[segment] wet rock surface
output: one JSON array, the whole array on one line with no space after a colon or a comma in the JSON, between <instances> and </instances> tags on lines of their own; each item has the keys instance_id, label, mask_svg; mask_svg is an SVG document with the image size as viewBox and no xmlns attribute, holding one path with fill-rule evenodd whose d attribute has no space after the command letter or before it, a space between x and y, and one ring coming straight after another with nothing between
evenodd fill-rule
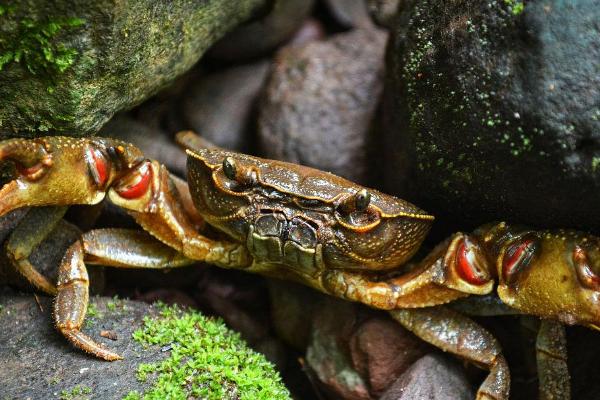
<instances>
[{"instance_id":1,"label":"wet rock surface","mask_svg":"<svg viewBox=\"0 0 600 400\"><path fill-rule=\"evenodd\" d=\"M336 35L326 41L309 43L305 45L286 48L279 52L262 101L259 119L259 139L261 153L268 157L294 162L318 168L361 182L367 179L367 161L370 125L382 89L383 55L387 35L382 31L366 29Z\"/></svg>"},{"instance_id":2,"label":"wet rock surface","mask_svg":"<svg viewBox=\"0 0 600 400\"><path fill-rule=\"evenodd\" d=\"M141 326L143 316L155 313L153 306L137 302L120 302L114 311L108 309L106 305L114 300L107 298L92 298L100 317L89 317L82 331L124 356L124 361L108 362L96 359L74 348L54 329L51 316L52 302L50 298L38 296L36 300L32 294L23 295L10 290L0 288L0 344L0 357L3 366L0 370L0 385L3 397L19 399L59 398L63 392L69 393L81 390L88 392L89 398L121 398L132 390L143 390L146 385L139 383L136 377L137 365L143 362L152 362L162 359L168 354L155 348L145 352L139 344L131 340L131 333ZM101 331L111 331L116 333L117 340L104 339L100 335Z\"/></svg>"},{"instance_id":3,"label":"wet rock surface","mask_svg":"<svg viewBox=\"0 0 600 400\"><path fill-rule=\"evenodd\" d=\"M0 34L7 39L0 48L3 64L0 74L0 136L5 137L19 131L32 136L41 132L54 131L76 136L97 131L116 111L133 106L156 92L193 65L209 46L238 24L248 19L265 4L265 0L239 0L226 2L212 0L199 3L193 2L174 3L167 1L148 1L128 3L74 1L50 3L44 1L14 2L3 5L0 27ZM35 35L40 35L44 40L37 40Z\"/></svg>"},{"instance_id":4,"label":"wet rock surface","mask_svg":"<svg viewBox=\"0 0 600 400\"><path fill-rule=\"evenodd\" d=\"M439 400L469 400L474 398L474 392L463 371L457 362L439 354L429 354L420 359L399 378L380 398L380 400L414 400L418 399Z\"/></svg>"},{"instance_id":5,"label":"wet rock surface","mask_svg":"<svg viewBox=\"0 0 600 400\"><path fill-rule=\"evenodd\" d=\"M452 222L463 228L493 220L502 219L537 226L600 229L600 210L597 206L600 199L600 77L596 68L600 53L600 29L596 23L600 14L596 1L496 2L465 6L467 2L428 1L405 3L396 23L388 56L389 94L393 101L384 110L393 121L385 132L384 150L388 161L387 187L390 192L404 195L446 222Z\"/></svg>"}]
</instances>

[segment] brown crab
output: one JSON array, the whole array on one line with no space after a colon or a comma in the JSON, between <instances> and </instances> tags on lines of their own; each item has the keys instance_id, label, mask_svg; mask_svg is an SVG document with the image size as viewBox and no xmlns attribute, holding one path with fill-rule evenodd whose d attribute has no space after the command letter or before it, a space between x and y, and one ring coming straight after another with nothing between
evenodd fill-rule
<instances>
[{"instance_id":1,"label":"brown crab","mask_svg":"<svg viewBox=\"0 0 600 400\"><path fill-rule=\"evenodd\" d=\"M146 159L134 145L110 139L49 137L30 140L12 139L0 142L0 159L14 162L17 176L0 190L0 216L20 207L35 207L21 223L25 227L35 223L36 229L16 229L6 247L17 270L39 290L56 296L54 315L58 330L77 347L108 361L121 358L80 332L88 301L88 279L85 263L127 268L174 268L199 261L302 282L323 292L390 311L393 318L425 340L491 371L479 389L477 398L508 399L509 371L497 341L484 329L460 313L439 305L467 296L490 294L496 286L498 298L516 312L534 315L544 318L538 338L538 364L540 376L540 393L543 398L569 398L569 385L563 329L558 322L596 327L600 325L600 238L573 231L534 231L501 223L486 225L469 234L456 233L434 249L426 258L408 268L400 267L415 254L434 218L410 203L311 168L213 149L188 150L188 187L156 161ZM27 259L32 250L62 217L68 204L96 204L106 198L129 212L144 230L100 229L89 231L70 247L61 263L56 285L37 272ZM230 240L214 240L199 233L204 222L223 232ZM181 143L195 142L189 132L178 136Z\"/></svg>"}]
</instances>

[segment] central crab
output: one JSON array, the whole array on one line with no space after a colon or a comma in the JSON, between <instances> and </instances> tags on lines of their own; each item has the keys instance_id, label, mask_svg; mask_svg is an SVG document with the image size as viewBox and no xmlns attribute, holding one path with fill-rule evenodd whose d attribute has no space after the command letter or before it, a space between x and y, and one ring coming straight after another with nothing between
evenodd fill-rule
<instances>
[{"instance_id":1,"label":"central crab","mask_svg":"<svg viewBox=\"0 0 600 400\"><path fill-rule=\"evenodd\" d=\"M173 268L202 261L221 266L297 281L329 294L390 311L393 318L423 339L491 371L478 392L478 399L508 399L510 374L498 343L486 330L456 311L440 306L466 296L491 294L496 286L498 298L516 312L544 317L538 340L538 359L542 397L568 398L569 383L562 327L553 321L596 327L600 325L600 238L573 231L534 231L501 223L486 225L469 234L456 233L436 247L427 257L416 263L401 267L414 255L429 230L433 217L410 203L311 168L214 149L188 148L188 186L156 161L146 159L134 145L110 139L49 137L28 140L12 139L0 142L0 159L14 162L17 176L0 190L0 216L20 207L31 207L35 215L20 222L27 225L35 217L38 230L16 229L6 248L16 269L39 290L56 296L54 313L57 329L75 346L108 361L121 357L80 332L86 311L89 285L85 264L142 268ZM105 197L131 214L144 230L98 229L87 232L69 248L60 265L58 283L49 282L28 260L30 252L63 216L68 205L100 203ZM229 238L224 241L203 235L207 223ZM191 132L178 135L179 142L195 148Z\"/></svg>"}]
</instances>

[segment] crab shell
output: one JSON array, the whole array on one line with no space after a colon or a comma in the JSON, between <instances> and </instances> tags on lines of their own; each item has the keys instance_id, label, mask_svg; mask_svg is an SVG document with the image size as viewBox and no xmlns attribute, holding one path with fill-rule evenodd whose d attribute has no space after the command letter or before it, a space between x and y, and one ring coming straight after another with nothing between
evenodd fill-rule
<instances>
[{"instance_id":1,"label":"crab shell","mask_svg":"<svg viewBox=\"0 0 600 400\"><path fill-rule=\"evenodd\" d=\"M410 203L375 190L367 189L371 199L363 209L356 208L355 201L358 193L367 193L363 187L337 176L304 166L218 150L203 149L198 151L188 151L188 182L197 210L209 224L228 234L231 238L240 242L246 241L256 263L282 263L294 268L303 268L310 274L322 268L335 268L359 270L384 270L400 265L414 254L429 230L433 217ZM235 176L224 171L225 159L231 165L235 165Z\"/></svg>"}]
</instances>

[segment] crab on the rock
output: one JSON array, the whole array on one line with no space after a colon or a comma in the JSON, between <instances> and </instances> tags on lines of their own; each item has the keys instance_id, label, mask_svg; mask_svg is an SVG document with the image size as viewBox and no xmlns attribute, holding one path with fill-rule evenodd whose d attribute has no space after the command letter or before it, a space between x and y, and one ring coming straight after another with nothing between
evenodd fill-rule
<instances>
[{"instance_id":1,"label":"crab on the rock","mask_svg":"<svg viewBox=\"0 0 600 400\"><path fill-rule=\"evenodd\" d=\"M414 255L428 231L434 217L406 201L363 187L336 176L307 167L214 149L194 148L195 139L190 132L177 135L180 143L188 145L188 184L170 175L164 166L146 158L134 145L111 139L54 137L31 139L11 139L0 142L0 160L13 161L17 176L0 190L0 216L21 207L32 207L37 229L16 229L7 243L7 251L16 269L38 290L55 296L54 316L57 329L77 347L108 361L121 357L80 332L88 301L88 279L85 263L125 268L174 268L198 261L301 282L325 293L390 311L392 317L424 340L490 371L478 391L477 399L508 399L510 374L498 343L492 335L466 316L442 305L470 295L488 295L496 288L498 298L514 312L543 317L537 343L540 393L543 398L569 398L569 381L562 323L600 327L600 238L574 231L535 231L502 223L484 226L469 234L457 233L438 245L427 257L408 268L401 267ZM68 205L99 203L107 196L111 202L127 211L144 230L98 229L87 232L69 248L60 265L58 282L54 283L42 276L28 260L28 255L62 217ZM204 223L222 232L228 240L213 239L202 234ZM24 227L33 220L25 217L20 223Z\"/></svg>"}]
</instances>

